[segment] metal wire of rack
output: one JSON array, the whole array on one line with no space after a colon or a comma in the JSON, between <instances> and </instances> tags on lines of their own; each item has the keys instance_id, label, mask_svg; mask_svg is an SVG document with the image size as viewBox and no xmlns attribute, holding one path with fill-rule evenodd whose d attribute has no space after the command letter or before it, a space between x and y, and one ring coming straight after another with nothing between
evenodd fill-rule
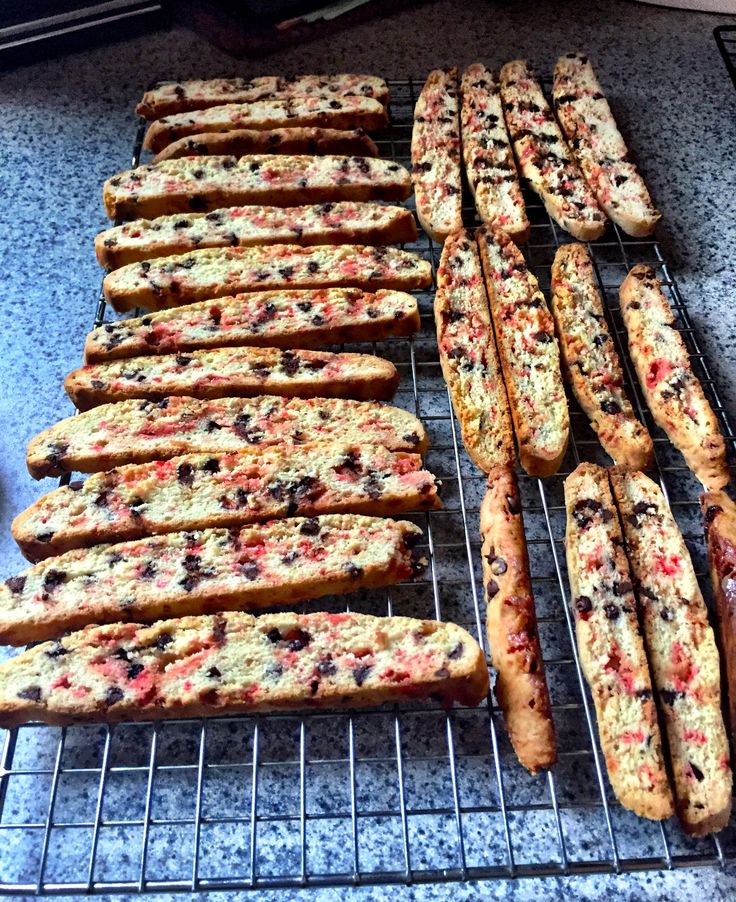
<instances>
[{"instance_id":1,"label":"metal wire of rack","mask_svg":"<svg viewBox=\"0 0 736 902\"><path fill-rule=\"evenodd\" d=\"M736 25L723 25L715 27L713 32L716 43L722 56L728 72L735 88L736 88Z\"/></svg>"},{"instance_id":2,"label":"metal wire of rack","mask_svg":"<svg viewBox=\"0 0 736 902\"><path fill-rule=\"evenodd\" d=\"M583 459L607 462L582 412L571 398L572 443L559 475L543 480L519 475L541 638L560 750L555 769L534 779L517 763L495 704L448 712L433 703L351 712L316 711L142 724L91 725L56 728L31 723L6 733L0 760L0 894L140 892L438 882L580 873L609 873L694 866L724 866L736 860L736 830L733 823L719 836L697 840L685 837L675 823L657 824L639 819L618 804L608 784L599 749L592 708L579 665L567 595L562 480ZM442 618L458 622L484 641L478 515L485 480L466 457L437 358L431 291L417 292L423 326L414 338L346 346L356 350L371 350L394 361L403 375L396 402L423 418L432 441L426 464L442 480L444 509L410 516L424 529L430 566L423 581L319 602L319 608ZM590 248L635 407L655 438L656 472L682 528L706 594L705 565L695 479L652 421L632 373L617 301L617 288L633 262L647 262L659 272L695 366L733 451L734 436L678 288L654 239L633 240L613 228ZM546 290L555 249L566 240L534 195L525 191L532 228L524 256ZM408 165L416 82L392 81L392 124L377 140L382 155ZM411 248L437 265L440 250L424 235ZM133 164L140 160L142 125L138 128ZM106 305L100 299L94 322L104 321Z\"/></svg>"}]
</instances>

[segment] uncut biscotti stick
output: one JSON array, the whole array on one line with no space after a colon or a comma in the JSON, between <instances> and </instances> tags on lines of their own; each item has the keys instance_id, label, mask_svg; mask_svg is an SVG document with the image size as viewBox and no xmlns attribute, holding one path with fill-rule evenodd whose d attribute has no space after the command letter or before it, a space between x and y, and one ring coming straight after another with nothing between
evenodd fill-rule
<instances>
[{"instance_id":1,"label":"uncut biscotti stick","mask_svg":"<svg viewBox=\"0 0 736 902\"><path fill-rule=\"evenodd\" d=\"M539 638L518 484L513 469L498 465L489 473L487 491L480 509L480 530L483 543L481 553L486 601L486 620L489 651L497 677L494 688L514 750L523 766L533 774L554 764L557 757L557 747L548 689Z\"/></svg>"},{"instance_id":2,"label":"uncut biscotti stick","mask_svg":"<svg viewBox=\"0 0 736 902\"><path fill-rule=\"evenodd\" d=\"M164 621L149 627L128 623L84 629L58 641L30 649L0 666L0 726L11 727L31 720L59 724L87 721L121 721L204 716L304 708L341 708L438 697L446 704L478 705L486 696L489 688L488 668L478 643L464 630L454 624L400 617L378 617L362 614L299 614L286 612L256 617L236 611ZM412 660L411 671L406 670L405 661Z\"/></svg>"},{"instance_id":3,"label":"uncut biscotti stick","mask_svg":"<svg viewBox=\"0 0 736 902\"><path fill-rule=\"evenodd\" d=\"M554 332L554 324L536 279L529 270L520 251L507 235L484 227L476 232L493 322L521 463L529 475L545 476L556 473L562 461L569 441L569 415L560 370L559 352Z\"/></svg>"},{"instance_id":4,"label":"uncut biscotti stick","mask_svg":"<svg viewBox=\"0 0 736 902\"><path fill-rule=\"evenodd\" d=\"M639 608L653 680L664 719L673 774L676 811L685 831L698 836L721 830L728 822L731 809L732 781L728 742L721 712L720 663L706 608L684 540L659 487L643 474L615 468L610 472L614 496L620 512L632 573L638 588Z\"/></svg>"},{"instance_id":5,"label":"uncut biscotti stick","mask_svg":"<svg viewBox=\"0 0 736 902\"><path fill-rule=\"evenodd\" d=\"M358 202L338 202L287 208L254 206L224 208L205 214L178 214L147 220L137 220L102 231L95 239L95 251L100 264L110 269L149 258L167 256L201 248L267 245L281 243L300 245L342 244L346 243L376 245L412 242L418 236L412 212L402 207Z\"/></svg>"},{"instance_id":6,"label":"uncut biscotti stick","mask_svg":"<svg viewBox=\"0 0 736 902\"><path fill-rule=\"evenodd\" d=\"M551 305L557 329L563 370L581 407L586 414L603 447L617 464L633 469L647 469L653 460L653 443L645 426L638 421L625 391L622 371L605 316L602 301L596 286L591 258L583 244L564 244L557 250L552 268Z\"/></svg>"},{"instance_id":7,"label":"uncut biscotti stick","mask_svg":"<svg viewBox=\"0 0 736 902\"><path fill-rule=\"evenodd\" d=\"M87 363L144 355L192 350L200 348L244 345L289 348L297 344L303 348L354 341L374 341L389 337L409 335L419 330L420 320L416 298L404 292L380 290L372 294L352 287L315 290L288 289L266 292L255 292L220 298L169 309L138 318L104 324L88 335L85 347L85 359Z\"/></svg>"},{"instance_id":8,"label":"uncut biscotti stick","mask_svg":"<svg viewBox=\"0 0 736 902\"><path fill-rule=\"evenodd\" d=\"M715 490L727 485L729 481L725 442L714 413L693 370L684 341L675 327L674 316L654 271L646 265L638 264L632 268L620 288L621 313L628 335L628 346L644 396L656 422L683 456L687 465L707 488Z\"/></svg>"},{"instance_id":9,"label":"uncut biscotti stick","mask_svg":"<svg viewBox=\"0 0 736 902\"><path fill-rule=\"evenodd\" d=\"M140 307L155 310L242 292L274 288L295 288L358 287L366 290L384 288L404 290L429 286L431 282L431 264L412 252L384 246L374 247L351 245L305 247L284 244L262 247L215 248L191 251L186 254L130 264L108 274L103 281L104 298L119 312Z\"/></svg>"},{"instance_id":10,"label":"uncut biscotti stick","mask_svg":"<svg viewBox=\"0 0 736 902\"><path fill-rule=\"evenodd\" d=\"M361 588L386 586L406 580L421 572L426 563L414 547L422 539L421 529L408 522L349 514L330 514L320 517L277 520L233 530L219 529L172 533L132 541L73 550L37 564L0 584L0 642L16 645L51 638L92 623L114 623L122 617L147 623L168 616L180 616L227 610L248 610L275 605L285 605Z\"/></svg>"},{"instance_id":11,"label":"uncut biscotti stick","mask_svg":"<svg viewBox=\"0 0 736 902\"><path fill-rule=\"evenodd\" d=\"M287 447L245 448L237 452L193 454L144 464L124 466L54 490L19 514L13 521L12 534L27 559L37 561L75 548L185 530L231 526L290 516L311 516L328 513L359 513L387 517L413 510L438 509L441 505L434 476L423 468L420 455L389 451L379 445L356 445L339 442Z\"/></svg>"},{"instance_id":12,"label":"uncut biscotti stick","mask_svg":"<svg viewBox=\"0 0 736 902\"><path fill-rule=\"evenodd\" d=\"M567 567L580 661L594 701L600 741L612 788L623 806L646 818L661 820L673 815L673 801L666 770L649 669L640 630L628 561L624 552L621 527L611 493L607 470L594 464L583 463L565 480L564 489L567 517L566 544Z\"/></svg>"},{"instance_id":13,"label":"uncut biscotti stick","mask_svg":"<svg viewBox=\"0 0 736 902\"><path fill-rule=\"evenodd\" d=\"M700 499L705 529L708 552L710 574L714 595L720 642L721 659L724 667L727 702L724 707L728 714L732 750L736 750L736 505L724 491L714 492L705 492Z\"/></svg>"},{"instance_id":14,"label":"uncut biscotti stick","mask_svg":"<svg viewBox=\"0 0 736 902\"><path fill-rule=\"evenodd\" d=\"M396 162L367 157L326 155L319 157L304 155L253 154L240 157L228 156L189 157L140 166L117 174L106 181L103 188L103 198L107 214L112 220L152 217L176 213L206 212L227 206L265 204L283 207L335 201L404 200L412 193L409 172Z\"/></svg>"},{"instance_id":15,"label":"uncut biscotti stick","mask_svg":"<svg viewBox=\"0 0 736 902\"><path fill-rule=\"evenodd\" d=\"M563 228L580 240L589 241L600 237L606 229L607 220L568 147L541 88L524 60L518 60L506 64L501 70L500 85L506 122L514 147L521 173L540 197L551 217Z\"/></svg>"},{"instance_id":16,"label":"uncut biscotti stick","mask_svg":"<svg viewBox=\"0 0 736 902\"><path fill-rule=\"evenodd\" d=\"M525 241L529 233L529 225L512 151L504 120L497 73L480 64L472 64L463 73L461 85L462 102L461 107L462 149L468 183L473 194L478 214L483 222L494 229L505 231L517 243Z\"/></svg>"},{"instance_id":17,"label":"uncut biscotti stick","mask_svg":"<svg viewBox=\"0 0 736 902\"><path fill-rule=\"evenodd\" d=\"M411 146L412 176L416 198L417 215L423 227L433 240L441 242L450 234L462 228L461 152L460 145L460 127L458 105L458 69L452 69L431 71L415 106Z\"/></svg>"},{"instance_id":18,"label":"uncut biscotti stick","mask_svg":"<svg viewBox=\"0 0 736 902\"><path fill-rule=\"evenodd\" d=\"M70 373L65 380L64 387L77 408L82 411L104 404L137 398L155 400L177 395L199 398L249 397L263 394L307 398L352 398L358 400L389 400L395 393L399 383L399 373L392 362L373 355L304 350L285 350L270 348L235 347L204 350L161 356L151 356L84 366Z\"/></svg>"},{"instance_id":19,"label":"uncut biscotti stick","mask_svg":"<svg viewBox=\"0 0 736 902\"><path fill-rule=\"evenodd\" d=\"M212 107L228 103L251 103L259 100L316 96L327 97L358 96L374 98L385 106L389 99L389 90L384 78L364 74L342 73L326 75L303 75L286 78L282 76L264 76L247 80L240 78L221 78L205 80L192 80L161 85L146 92L136 108L138 115L150 120L171 114Z\"/></svg>"},{"instance_id":20,"label":"uncut biscotti stick","mask_svg":"<svg viewBox=\"0 0 736 902\"><path fill-rule=\"evenodd\" d=\"M463 442L473 462L487 473L497 464L514 464L515 458L512 424L504 384L501 377L478 250L473 237L463 230L448 237L444 244L437 274L437 289L434 306L438 346L443 375L448 386L454 410L461 427Z\"/></svg>"},{"instance_id":21,"label":"uncut biscotti stick","mask_svg":"<svg viewBox=\"0 0 736 902\"><path fill-rule=\"evenodd\" d=\"M375 157L379 156L377 144L361 129L348 130L308 127L286 127L268 130L241 129L225 132L205 132L182 138L168 145L153 158L152 162L157 163L164 160L195 156L224 155L241 156L249 154L308 154L323 155L330 154Z\"/></svg>"},{"instance_id":22,"label":"uncut biscotti stick","mask_svg":"<svg viewBox=\"0 0 736 902\"><path fill-rule=\"evenodd\" d=\"M242 104L234 103L166 116L151 123L144 138L143 147L156 153L176 140L205 132L224 132L240 129L268 130L285 126L296 127L300 126L345 129L363 128L368 131L381 129L388 124L388 114L382 104L373 98L351 97L332 99L315 96L286 99L265 100Z\"/></svg>"},{"instance_id":23,"label":"uncut biscotti stick","mask_svg":"<svg viewBox=\"0 0 736 902\"><path fill-rule=\"evenodd\" d=\"M27 466L32 477L57 476L69 471L98 472L125 464L167 459L184 453L236 451L246 447L291 446L316 442L343 441L366 444L380 444L391 450L424 453L428 446L426 433L419 419L401 409L376 403L336 399L308 399L262 396L254 398L231 398L208 400L173 397L157 402L135 400L105 405L60 421L32 439L27 448Z\"/></svg>"},{"instance_id":24,"label":"uncut biscotti stick","mask_svg":"<svg viewBox=\"0 0 736 902\"><path fill-rule=\"evenodd\" d=\"M652 233L661 215L653 206L649 193L637 168L629 159L628 150L587 56L575 53L569 53L559 58L554 71L553 95L557 117L580 167L594 192L599 204L611 220L632 236L641 237Z\"/></svg>"}]
</instances>

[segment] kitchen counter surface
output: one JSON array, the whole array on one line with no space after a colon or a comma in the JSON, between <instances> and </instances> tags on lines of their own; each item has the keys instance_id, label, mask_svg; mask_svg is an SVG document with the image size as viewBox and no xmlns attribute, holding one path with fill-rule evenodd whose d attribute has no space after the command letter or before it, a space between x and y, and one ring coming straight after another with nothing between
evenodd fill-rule
<instances>
[{"instance_id":1,"label":"kitchen counter surface","mask_svg":"<svg viewBox=\"0 0 736 902\"><path fill-rule=\"evenodd\" d=\"M0 344L0 556L3 576L21 570L23 561L8 535L11 517L51 487L33 482L24 469L24 447L32 435L73 410L62 389L63 376L80 362L84 338L92 319L101 274L92 251L92 238L106 224L100 198L101 181L127 164L135 124L133 108L147 82L162 78L327 70L364 70L392 77L420 76L435 65L463 65L481 59L494 67L513 57L528 57L542 73L550 73L558 52L583 48L590 54L624 132L642 164L653 198L664 213L658 236L689 307L731 417L736 422L736 308L733 302L733 247L736 242L736 196L732 171L736 152L736 96L710 32L727 18L604 0L500 4L449 0L422 4L376 22L253 62L233 61L186 30L162 32L0 75L0 169L4 194L0 210L0 269L4 327ZM394 899L561 898L576 892L585 898L734 898L735 877L709 869L673 873L489 883L484 885L321 891L321 899ZM29 853L19 837L4 845L18 859ZM315 898L308 893L263 893L253 898ZM0 855L0 880L7 879L4 850Z\"/></svg>"}]
</instances>

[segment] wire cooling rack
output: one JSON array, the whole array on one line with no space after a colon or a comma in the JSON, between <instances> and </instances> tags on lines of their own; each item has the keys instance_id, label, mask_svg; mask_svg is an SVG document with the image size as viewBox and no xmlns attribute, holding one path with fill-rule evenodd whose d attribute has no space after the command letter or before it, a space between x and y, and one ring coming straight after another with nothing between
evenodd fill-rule
<instances>
[{"instance_id":1,"label":"wire cooling rack","mask_svg":"<svg viewBox=\"0 0 736 902\"><path fill-rule=\"evenodd\" d=\"M734 86L736 89L736 25L721 25L714 29L714 37Z\"/></svg>"},{"instance_id":2,"label":"wire cooling rack","mask_svg":"<svg viewBox=\"0 0 736 902\"><path fill-rule=\"evenodd\" d=\"M0 891L4 893L137 892L457 881L485 878L619 872L698 865L724 866L736 860L736 831L732 825L715 838L687 839L674 821L659 825L635 817L616 802L602 765L591 702L581 675L568 603L564 555L563 478L583 459L608 462L582 413L571 398L572 441L559 475L543 481L519 475L540 631L559 745L559 762L551 772L533 778L517 763L495 704L449 712L432 703L364 711L291 713L149 724L90 725L59 728L31 724L6 733L0 763ZM431 291L417 292L423 326L415 338L347 346L352 350L372 351L394 360L403 376L396 402L423 418L432 441L426 465L442 479L444 508L412 517L424 530L431 564L423 581L319 602L319 608L449 619L467 627L485 643L482 627L482 583L478 521L485 480L465 455L437 358ZM636 385L624 346L616 289L634 262L649 262L661 277L694 363L733 450L734 437L682 299L655 240L632 240L612 228L590 247L636 410L654 435L658 476L684 532L706 594L705 560L697 501L699 486L652 421ZM382 154L408 166L413 108L421 82L391 82L392 124L377 140ZM525 192L532 227L524 255L546 290L555 249L569 238L551 221L535 196ZM423 235L411 248L437 265L440 249ZM143 124L137 131L133 165L139 161ZM100 301L95 322L103 321L107 311ZM470 225L475 211L464 211Z\"/></svg>"}]
</instances>

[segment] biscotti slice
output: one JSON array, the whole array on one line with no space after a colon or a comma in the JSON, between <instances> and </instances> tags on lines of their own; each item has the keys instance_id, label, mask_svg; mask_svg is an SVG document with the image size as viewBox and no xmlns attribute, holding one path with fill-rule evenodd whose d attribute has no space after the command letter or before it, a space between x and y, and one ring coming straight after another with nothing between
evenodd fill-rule
<instances>
[{"instance_id":1,"label":"biscotti slice","mask_svg":"<svg viewBox=\"0 0 736 902\"><path fill-rule=\"evenodd\" d=\"M260 100L309 96L335 97L352 96L372 97L385 106L389 98L389 89L384 79L376 76L348 73L326 75L304 75L287 78L280 76L264 76L247 80L240 78L222 78L203 80L194 80L164 84L146 92L136 108L138 115L150 120L171 114L212 107L228 103L251 103Z\"/></svg>"},{"instance_id":2,"label":"biscotti slice","mask_svg":"<svg viewBox=\"0 0 736 902\"><path fill-rule=\"evenodd\" d=\"M543 202L550 216L564 229L580 240L589 241L600 237L606 229L607 220L565 141L541 88L525 61L518 60L506 64L501 70L500 87L507 127L513 143L520 171Z\"/></svg>"},{"instance_id":3,"label":"biscotti slice","mask_svg":"<svg viewBox=\"0 0 736 902\"><path fill-rule=\"evenodd\" d=\"M105 405L60 421L31 440L27 452L27 466L32 477L57 476L69 471L98 472L125 464L167 459L181 454L201 452L230 452L249 447L259 448L339 441L364 444L380 444L391 450L424 453L428 446L426 433L419 419L402 409L374 403L337 399L308 399L261 396L253 399L231 398L204 400L182 397L166 398L159 402L134 400Z\"/></svg>"},{"instance_id":4,"label":"biscotti slice","mask_svg":"<svg viewBox=\"0 0 736 902\"><path fill-rule=\"evenodd\" d=\"M297 602L368 587L380 587L407 580L421 572L426 563L414 547L422 538L421 530L411 523L352 514L330 514L319 517L278 520L243 527L239 530L217 529L171 533L127 542L76 549L37 564L0 584L0 640L4 644L22 644L47 638L93 623L111 623L123 619L151 622L162 617L293 604Z\"/></svg>"},{"instance_id":5,"label":"biscotti slice","mask_svg":"<svg viewBox=\"0 0 736 902\"><path fill-rule=\"evenodd\" d=\"M653 443L647 430L637 419L624 389L623 374L605 316L602 301L596 286L591 258L584 245L573 243L561 246L556 253L552 269L552 283L551 306L557 329L563 370L579 404L588 417L603 447L617 464L632 469L648 469L653 458Z\"/></svg>"},{"instance_id":6,"label":"biscotti slice","mask_svg":"<svg viewBox=\"0 0 736 902\"><path fill-rule=\"evenodd\" d=\"M413 510L435 509L441 506L434 477L423 468L420 455L389 451L381 446L336 442L280 448L244 449L239 452L185 455L168 460L121 467L57 489L42 498L14 519L11 532L26 557L34 562L76 548L183 530L230 526L290 516L311 516L328 513L356 513L389 516Z\"/></svg>"},{"instance_id":7,"label":"biscotti slice","mask_svg":"<svg viewBox=\"0 0 736 902\"><path fill-rule=\"evenodd\" d=\"M315 290L290 289L267 292L254 292L173 308L139 318L107 323L87 335L84 358L89 363L143 355L189 351L199 348L246 345L289 348L298 343L302 348L356 341L375 341L391 337L409 335L419 330L420 320L416 298L404 292L380 290L372 294L352 287Z\"/></svg>"},{"instance_id":8,"label":"biscotti slice","mask_svg":"<svg viewBox=\"0 0 736 902\"><path fill-rule=\"evenodd\" d=\"M308 127L286 127L268 130L241 129L225 132L205 132L182 138L168 145L153 158L152 162L157 163L165 160L191 156L232 155L237 157L249 154L269 153L326 155L331 154L375 157L379 156L377 144L361 129L348 130Z\"/></svg>"},{"instance_id":9,"label":"biscotti slice","mask_svg":"<svg viewBox=\"0 0 736 902\"><path fill-rule=\"evenodd\" d=\"M143 148L156 153L176 140L205 132L224 132L240 129L268 130L281 127L318 127L338 129L351 129L362 128L369 131L381 129L388 124L388 114L382 104L373 98L355 97L327 98L314 96L285 99L265 100L242 104L234 103L166 116L151 123L144 137Z\"/></svg>"},{"instance_id":10,"label":"biscotti slice","mask_svg":"<svg viewBox=\"0 0 736 902\"><path fill-rule=\"evenodd\" d=\"M515 163L504 120L497 73L480 64L472 64L463 73L461 88L462 97L461 118L462 150L466 173L478 214L483 222L494 229L505 231L517 243L525 241L529 233L529 226Z\"/></svg>"},{"instance_id":11,"label":"biscotti slice","mask_svg":"<svg viewBox=\"0 0 736 902\"><path fill-rule=\"evenodd\" d=\"M583 463L565 480L564 489L567 517L566 546L567 566L580 662L594 701L601 747L604 755L611 785L621 804L641 816L656 820L665 819L674 813L672 796L667 776L649 669L640 630L629 565L624 550L620 523L611 493L607 470L594 464Z\"/></svg>"},{"instance_id":12,"label":"biscotti slice","mask_svg":"<svg viewBox=\"0 0 736 902\"><path fill-rule=\"evenodd\" d=\"M723 492L705 492L700 499L704 522L708 550L709 566L719 631L721 658L725 673L725 684L727 688L727 702L724 708L728 713L732 750L736 752L736 504Z\"/></svg>"},{"instance_id":13,"label":"biscotti slice","mask_svg":"<svg viewBox=\"0 0 736 902\"><path fill-rule=\"evenodd\" d=\"M720 489L729 482L725 443L715 415L693 370L685 344L676 328L673 314L654 271L648 266L640 264L633 267L620 287L621 312L628 334L628 346L644 396L656 422L683 456L687 465L707 489Z\"/></svg>"},{"instance_id":14,"label":"biscotti slice","mask_svg":"<svg viewBox=\"0 0 736 902\"><path fill-rule=\"evenodd\" d=\"M303 245L342 244L346 243L376 245L413 242L416 238L417 232L413 214L403 207L357 202L338 202L288 208L255 206L225 208L205 214L174 215L148 220L136 220L104 231L95 238L95 251L100 264L111 269L154 257L162 257L202 248L268 245L280 243Z\"/></svg>"},{"instance_id":15,"label":"biscotti slice","mask_svg":"<svg viewBox=\"0 0 736 902\"><path fill-rule=\"evenodd\" d=\"M513 464L515 460L512 425L505 388L501 377L480 262L475 241L463 230L448 237L444 245L437 274L437 289L434 306L439 354L444 377L449 389L454 411L460 424L463 442L473 462L487 473L497 464Z\"/></svg>"},{"instance_id":16,"label":"biscotti slice","mask_svg":"<svg viewBox=\"0 0 736 902\"><path fill-rule=\"evenodd\" d=\"M522 466L530 475L547 476L557 472L565 453L569 437L569 415L560 370L559 354L553 321L536 279L529 270L520 251L507 235L485 227L476 231L498 348Z\"/></svg>"},{"instance_id":17,"label":"biscotti slice","mask_svg":"<svg viewBox=\"0 0 736 902\"><path fill-rule=\"evenodd\" d=\"M557 117L582 171L595 194L599 204L606 214L629 235L643 237L652 233L661 215L653 206L649 193L637 168L629 159L628 151L588 57L577 53L569 53L559 58L554 71L553 96Z\"/></svg>"},{"instance_id":18,"label":"biscotti slice","mask_svg":"<svg viewBox=\"0 0 736 902\"><path fill-rule=\"evenodd\" d=\"M412 193L409 172L396 162L368 157L327 155L318 157L306 155L253 154L240 157L228 156L189 157L145 165L117 174L106 181L103 190L105 208L110 219L128 219L177 213L205 212L228 206L265 204L284 207L344 200L359 201L377 200L402 201Z\"/></svg>"},{"instance_id":19,"label":"biscotti slice","mask_svg":"<svg viewBox=\"0 0 736 902\"><path fill-rule=\"evenodd\" d=\"M659 487L643 474L615 468L611 472L612 490L622 518L627 553L638 592L640 614L654 683L664 720L673 775L677 814L686 832L698 836L721 830L727 824L731 808L732 782L728 743L721 710L719 657L706 608L684 540Z\"/></svg>"},{"instance_id":20,"label":"biscotti slice","mask_svg":"<svg viewBox=\"0 0 736 902\"><path fill-rule=\"evenodd\" d=\"M416 254L391 247L373 247L353 245L302 247L297 245L284 244L262 247L214 248L190 251L186 254L144 261L124 266L108 274L103 281L104 298L119 312L140 308L156 310L247 291L281 288L323 288L337 286L371 289L386 288L403 290L430 286L431 282L431 264Z\"/></svg>"},{"instance_id":21,"label":"biscotti slice","mask_svg":"<svg viewBox=\"0 0 736 902\"><path fill-rule=\"evenodd\" d=\"M278 710L357 707L434 697L446 704L478 705L488 694L489 676L485 658L475 639L457 625L402 617L378 617L362 614L300 614L284 612L257 617L239 612L165 620L148 627L127 623L91 627L26 651L0 666L0 725L7 728L30 721L64 724L91 721L121 721L210 716Z\"/></svg>"},{"instance_id":22,"label":"biscotti slice","mask_svg":"<svg viewBox=\"0 0 736 902\"><path fill-rule=\"evenodd\" d=\"M411 146L412 176L416 198L416 210L420 223L433 240L441 243L450 234L462 228L461 152L458 101L458 70L454 68L431 71L415 106Z\"/></svg>"},{"instance_id":23,"label":"biscotti slice","mask_svg":"<svg viewBox=\"0 0 736 902\"><path fill-rule=\"evenodd\" d=\"M519 490L514 471L507 467L499 466L492 469L488 478L488 488L480 509L481 552L486 600L486 621L488 644L493 666L498 676L494 688L514 750L521 763L533 774L554 764L557 757L557 747L548 689L539 639Z\"/></svg>"},{"instance_id":24,"label":"biscotti slice","mask_svg":"<svg viewBox=\"0 0 736 902\"><path fill-rule=\"evenodd\" d=\"M104 404L136 398L155 400L176 395L200 398L251 397L264 394L308 398L352 398L358 400L390 400L399 385L399 373L392 362L373 355L306 350L285 350L270 348L234 347L138 358L87 365L69 373L63 385L77 408L83 411Z\"/></svg>"}]
</instances>

